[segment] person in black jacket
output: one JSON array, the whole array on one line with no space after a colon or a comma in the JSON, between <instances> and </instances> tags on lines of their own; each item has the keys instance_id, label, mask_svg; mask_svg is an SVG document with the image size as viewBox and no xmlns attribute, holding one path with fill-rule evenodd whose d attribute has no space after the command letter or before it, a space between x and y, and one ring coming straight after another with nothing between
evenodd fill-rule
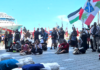
<instances>
[{"instance_id":1,"label":"person in black jacket","mask_svg":"<svg viewBox=\"0 0 100 70\"><path fill-rule=\"evenodd\" d=\"M26 33L27 31L28 30L24 27L23 31Z\"/></svg>"},{"instance_id":2,"label":"person in black jacket","mask_svg":"<svg viewBox=\"0 0 100 70\"><path fill-rule=\"evenodd\" d=\"M39 28L36 29L38 30L34 32L34 41L39 40L39 36L40 32L39 33Z\"/></svg>"},{"instance_id":3,"label":"person in black jacket","mask_svg":"<svg viewBox=\"0 0 100 70\"><path fill-rule=\"evenodd\" d=\"M5 47L5 49L9 48L7 47L8 41L8 32L6 31L4 35Z\"/></svg>"},{"instance_id":4,"label":"person in black jacket","mask_svg":"<svg viewBox=\"0 0 100 70\"><path fill-rule=\"evenodd\" d=\"M20 41L21 34L20 33L18 30L18 28L15 33L15 42L18 41Z\"/></svg>"},{"instance_id":5,"label":"person in black jacket","mask_svg":"<svg viewBox=\"0 0 100 70\"><path fill-rule=\"evenodd\" d=\"M88 30L87 37L87 47L89 50L89 46L90 38L90 34Z\"/></svg>"},{"instance_id":6,"label":"person in black jacket","mask_svg":"<svg viewBox=\"0 0 100 70\"><path fill-rule=\"evenodd\" d=\"M83 42L82 45L85 50L87 50L88 46L87 48L87 34L84 28L82 29L81 38Z\"/></svg>"},{"instance_id":7,"label":"person in black jacket","mask_svg":"<svg viewBox=\"0 0 100 70\"><path fill-rule=\"evenodd\" d=\"M8 48L6 49L10 49L10 48L12 44L12 42L13 38L12 40L13 36L11 32L9 32L8 37L8 42L7 46Z\"/></svg>"},{"instance_id":8,"label":"person in black jacket","mask_svg":"<svg viewBox=\"0 0 100 70\"><path fill-rule=\"evenodd\" d=\"M70 38L71 42L71 46L73 47L77 47L77 32L75 28L76 27L71 28L73 29L73 33L72 31Z\"/></svg>"},{"instance_id":9,"label":"person in black jacket","mask_svg":"<svg viewBox=\"0 0 100 70\"><path fill-rule=\"evenodd\" d=\"M59 34L59 43L62 44L64 39L64 35L65 33L63 29L61 27Z\"/></svg>"},{"instance_id":10,"label":"person in black jacket","mask_svg":"<svg viewBox=\"0 0 100 70\"><path fill-rule=\"evenodd\" d=\"M52 44L50 49L52 49L53 44L54 45L54 49L57 48L56 40L57 38L57 33L55 29L56 28L53 28L53 32L51 34L52 40Z\"/></svg>"}]
</instances>

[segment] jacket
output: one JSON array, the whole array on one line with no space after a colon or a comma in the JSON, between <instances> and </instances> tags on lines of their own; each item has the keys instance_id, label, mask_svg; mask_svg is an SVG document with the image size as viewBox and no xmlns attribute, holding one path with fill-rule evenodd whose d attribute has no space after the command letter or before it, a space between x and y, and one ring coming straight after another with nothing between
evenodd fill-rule
<instances>
[{"instance_id":1,"label":"jacket","mask_svg":"<svg viewBox=\"0 0 100 70\"><path fill-rule=\"evenodd\" d=\"M96 31L95 35L98 35L100 29L99 26L96 26ZM93 36L93 33L94 25L91 29L91 33Z\"/></svg>"},{"instance_id":2,"label":"jacket","mask_svg":"<svg viewBox=\"0 0 100 70\"><path fill-rule=\"evenodd\" d=\"M68 44L63 43L59 45L64 46L60 49L65 49L69 51L69 44L67 43Z\"/></svg>"},{"instance_id":3,"label":"jacket","mask_svg":"<svg viewBox=\"0 0 100 70\"><path fill-rule=\"evenodd\" d=\"M20 41L21 34L20 36L20 32L16 32L15 35L15 39L19 39Z\"/></svg>"}]
</instances>

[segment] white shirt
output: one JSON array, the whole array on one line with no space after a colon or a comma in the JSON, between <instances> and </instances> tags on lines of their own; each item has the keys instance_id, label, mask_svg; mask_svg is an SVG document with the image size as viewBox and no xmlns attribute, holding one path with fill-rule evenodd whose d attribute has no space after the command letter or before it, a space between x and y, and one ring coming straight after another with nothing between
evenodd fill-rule
<instances>
[{"instance_id":1,"label":"white shirt","mask_svg":"<svg viewBox=\"0 0 100 70\"><path fill-rule=\"evenodd\" d=\"M36 52L37 50L37 46L41 49L42 49L42 44L38 44L38 45L35 44Z\"/></svg>"}]
</instances>

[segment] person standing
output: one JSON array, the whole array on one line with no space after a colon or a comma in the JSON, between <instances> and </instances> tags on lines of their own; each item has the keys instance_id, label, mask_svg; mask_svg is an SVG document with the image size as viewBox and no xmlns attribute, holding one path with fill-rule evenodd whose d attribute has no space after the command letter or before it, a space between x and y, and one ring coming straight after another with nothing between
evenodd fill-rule
<instances>
[{"instance_id":1,"label":"person standing","mask_svg":"<svg viewBox=\"0 0 100 70\"><path fill-rule=\"evenodd\" d=\"M64 39L64 35L65 33L63 29L61 27L59 34L59 43L62 44Z\"/></svg>"},{"instance_id":2,"label":"person standing","mask_svg":"<svg viewBox=\"0 0 100 70\"><path fill-rule=\"evenodd\" d=\"M24 26L23 30L26 34L27 30Z\"/></svg>"},{"instance_id":3,"label":"person standing","mask_svg":"<svg viewBox=\"0 0 100 70\"><path fill-rule=\"evenodd\" d=\"M75 28L76 27L71 28L73 29L73 33L72 31L70 38L71 44L72 47L76 47L77 45L77 32Z\"/></svg>"},{"instance_id":4,"label":"person standing","mask_svg":"<svg viewBox=\"0 0 100 70\"><path fill-rule=\"evenodd\" d=\"M6 31L4 35L5 45L5 49L7 49L8 39L8 32Z\"/></svg>"},{"instance_id":5,"label":"person standing","mask_svg":"<svg viewBox=\"0 0 100 70\"><path fill-rule=\"evenodd\" d=\"M20 41L21 34L20 33L18 30L18 28L15 33L15 42L18 41Z\"/></svg>"},{"instance_id":6,"label":"person standing","mask_svg":"<svg viewBox=\"0 0 100 70\"><path fill-rule=\"evenodd\" d=\"M11 32L9 32L8 37L8 45L7 45L9 50L9 48L10 48L12 44L12 42L13 38L12 40L13 36Z\"/></svg>"},{"instance_id":7,"label":"person standing","mask_svg":"<svg viewBox=\"0 0 100 70\"><path fill-rule=\"evenodd\" d=\"M52 44L50 49L52 49L53 44L54 45L54 49L57 48L56 40L57 38L57 33L55 29L56 28L53 28L53 32L51 34L52 40Z\"/></svg>"},{"instance_id":8,"label":"person standing","mask_svg":"<svg viewBox=\"0 0 100 70\"><path fill-rule=\"evenodd\" d=\"M27 31L25 36L27 37L25 38L30 38L30 34L31 35L29 31L30 30Z\"/></svg>"},{"instance_id":9,"label":"person standing","mask_svg":"<svg viewBox=\"0 0 100 70\"><path fill-rule=\"evenodd\" d=\"M86 51L88 47L87 46L87 34L84 28L82 29L81 38L83 42L82 41L82 46Z\"/></svg>"},{"instance_id":10,"label":"person standing","mask_svg":"<svg viewBox=\"0 0 100 70\"><path fill-rule=\"evenodd\" d=\"M94 24L94 25L91 30L91 33L93 37L93 47L92 51L95 52L96 52L96 47L97 49L98 51L99 45L99 36L98 38L99 33L98 35L100 29L99 26L98 27L95 21Z\"/></svg>"},{"instance_id":11,"label":"person standing","mask_svg":"<svg viewBox=\"0 0 100 70\"><path fill-rule=\"evenodd\" d=\"M93 26L93 24L90 29L90 39L91 49L93 49L93 37L91 31L91 30Z\"/></svg>"},{"instance_id":12,"label":"person standing","mask_svg":"<svg viewBox=\"0 0 100 70\"><path fill-rule=\"evenodd\" d=\"M88 30L87 37L87 49L89 49L89 45L90 39L90 34Z\"/></svg>"},{"instance_id":13,"label":"person standing","mask_svg":"<svg viewBox=\"0 0 100 70\"><path fill-rule=\"evenodd\" d=\"M38 30L34 32L34 42L37 40L39 40L39 36L40 32L39 33L39 28L36 29Z\"/></svg>"},{"instance_id":14,"label":"person standing","mask_svg":"<svg viewBox=\"0 0 100 70\"><path fill-rule=\"evenodd\" d=\"M44 29L42 32L42 36L44 41L47 41L48 35L45 31Z\"/></svg>"}]
</instances>

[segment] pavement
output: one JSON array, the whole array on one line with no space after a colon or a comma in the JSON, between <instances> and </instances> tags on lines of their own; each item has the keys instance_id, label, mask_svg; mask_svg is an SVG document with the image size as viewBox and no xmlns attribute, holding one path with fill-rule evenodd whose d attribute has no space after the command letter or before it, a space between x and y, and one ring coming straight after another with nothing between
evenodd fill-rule
<instances>
[{"instance_id":1,"label":"pavement","mask_svg":"<svg viewBox=\"0 0 100 70\"><path fill-rule=\"evenodd\" d=\"M99 53L95 52L91 52L93 51L90 49L87 50L86 54L74 55L73 54L73 48L71 47L70 46L69 53L65 54L56 54L54 53L58 50L57 49L53 50L55 49L50 50L50 47L48 47L48 50L42 53L44 54L40 55L30 55L20 56L19 53L6 52L2 46L2 49L0 50L0 54L5 54L6 53L11 54L11 55L13 58L18 60L19 59L28 57L32 57L34 62L37 63L48 63L57 62L60 66L60 70L100 70L100 66Z\"/></svg>"}]
</instances>

